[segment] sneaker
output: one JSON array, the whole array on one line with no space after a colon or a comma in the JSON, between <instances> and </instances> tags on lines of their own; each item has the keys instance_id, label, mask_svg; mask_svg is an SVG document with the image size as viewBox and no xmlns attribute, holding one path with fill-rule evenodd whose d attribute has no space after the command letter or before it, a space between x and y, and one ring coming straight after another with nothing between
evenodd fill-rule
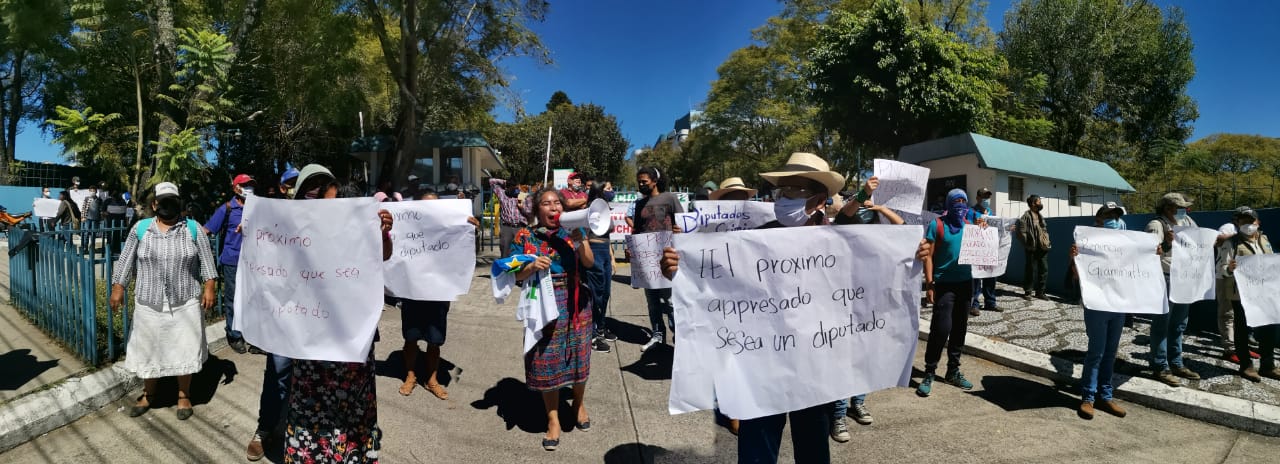
<instances>
[{"instance_id":1,"label":"sneaker","mask_svg":"<svg viewBox=\"0 0 1280 464\"><path fill-rule=\"evenodd\" d=\"M1168 370L1163 370L1155 373L1154 379L1172 387L1181 387L1181 381L1176 377Z\"/></svg>"},{"instance_id":2,"label":"sneaker","mask_svg":"<svg viewBox=\"0 0 1280 464\"><path fill-rule=\"evenodd\" d=\"M650 349L659 344L664 342L663 336L659 335L655 335L641 347L641 352L645 352Z\"/></svg>"},{"instance_id":3,"label":"sneaker","mask_svg":"<svg viewBox=\"0 0 1280 464\"><path fill-rule=\"evenodd\" d=\"M1087 401L1083 401L1080 405L1078 409L1078 416L1086 420L1092 420L1095 414L1095 410L1093 402Z\"/></svg>"},{"instance_id":4,"label":"sneaker","mask_svg":"<svg viewBox=\"0 0 1280 464\"><path fill-rule=\"evenodd\" d=\"M260 432L255 432L247 447L246 456L247 460L252 461L257 461L263 458L265 453Z\"/></svg>"},{"instance_id":5,"label":"sneaker","mask_svg":"<svg viewBox=\"0 0 1280 464\"><path fill-rule=\"evenodd\" d=\"M1176 376L1185 378L1191 380L1198 380L1202 377L1196 373L1188 368L1184 367L1174 367L1171 372Z\"/></svg>"},{"instance_id":6,"label":"sneaker","mask_svg":"<svg viewBox=\"0 0 1280 464\"><path fill-rule=\"evenodd\" d=\"M1049 299L1044 291L1039 291L1035 293L1035 298L1042 300L1047 300Z\"/></svg>"},{"instance_id":7,"label":"sneaker","mask_svg":"<svg viewBox=\"0 0 1280 464\"><path fill-rule=\"evenodd\" d=\"M964 390L971 390L973 387L972 383L966 379L962 373L957 370L956 371L948 372L945 377L945 381L950 384Z\"/></svg>"},{"instance_id":8,"label":"sneaker","mask_svg":"<svg viewBox=\"0 0 1280 464\"><path fill-rule=\"evenodd\" d=\"M831 438L837 442L844 443L850 441L851 437L843 418L838 418L833 421L830 432Z\"/></svg>"},{"instance_id":9,"label":"sneaker","mask_svg":"<svg viewBox=\"0 0 1280 464\"><path fill-rule=\"evenodd\" d=\"M609 353L611 350L611 345L607 342L603 336L593 338L592 345L594 351L602 353Z\"/></svg>"},{"instance_id":10,"label":"sneaker","mask_svg":"<svg viewBox=\"0 0 1280 464\"><path fill-rule=\"evenodd\" d=\"M1250 357L1254 359L1260 359L1260 354L1252 350L1250 350L1249 353Z\"/></svg>"},{"instance_id":11,"label":"sneaker","mask_svg":"<svg viewBox=\"0 0 1280 464\"><path fill-rule=\"evenodd\" d=\"M931 392L931 386L934 378L934 374L926 374L919 384L916 391L917 395L922 397L926 397L930 396Z\"/></svg>"},{"instance_id":12,"label":"sneaker","mask_svg":"<svg viewBox=\"0 0 1280 464\"><path fill-rule=\"evenodd\" d=\"M871 425L873 422L873 418L867 407L863 404L855 403L851 405L852 418L858 423L862 425Z\"/></svg>"},{"instance_id":13,"label":"sneaker","mask_svg":"<svg viewBox=\"0 0 1280 464\"><path fill-rule=\"evenodd\" d=\"M244 354L248 352L247 344L242 338L237 340L231 340L228 344L232 350L239 354Z\"/></svg>"},{"instance_id":14,"label":"sneaker","mask_svg":"<svg viewBox=\"0 0 1280 464\"><path fill-rule=\"evenodd\" d=\"M613 342L618 340L618 336L606 328L603 333L603 338L608 341Z\"/></svg>"},{"instance_id":15,"label":"sneaker","mask_svg":"<svg viewBox=\"0 0 1280 464\"><path fill-rule=\"evenodd\" d=\"M1127 415L1127 411L1114 400L1101 400L1094 403L1095 410L1106 412L1114 416L1122 418Z\"/></svg>"},{"instance_id":16,"label":"sneaker","mask_svg":"<svg viewBox=\"0 0 1280 464\"><path fill-rule=\"evenodd\" d=\"M1239 370L1240 376L1247 380L1257 383L1257 382L1261 382L1261 377L1256 369L1252 367L1244 367Z\"/></svg>"}]
</instances>

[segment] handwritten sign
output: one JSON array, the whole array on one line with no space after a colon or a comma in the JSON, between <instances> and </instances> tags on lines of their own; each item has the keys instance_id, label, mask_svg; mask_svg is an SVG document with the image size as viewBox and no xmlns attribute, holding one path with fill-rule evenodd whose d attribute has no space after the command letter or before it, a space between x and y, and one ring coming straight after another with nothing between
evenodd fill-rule
<instances>
[{"instance_id":1,"label":"handwritten sign","mask_svg":"<svg viewBox=\"0 0 1280 464\"><path fill-rule=\"evenodd\" d=\"M876 390L907 385L917 342L919 294L922 274L914 256L923 229L919 226L859 225L752 230L723 234L676 234L675 243L680 255L680 268L673 282L673 305L681 322L680 343L676 344L668 409L672 414L709 409L716 405L729 417L747 419L793 411Z\"/></svg>"},{"instance_id":2,"label":"handwritten sign","mask_svg":"<svg viewBox=\"0 0 1280 464\"><path fill-rule=\"evenodd\" d=\"M963 230L961 247L957 263L962 264L993 266L998 265L1000 260L999 254L1000 244L999 232L997 228L967 224Z\"/></svg>"},{"instance_id":3,"label":"handwritten sign","mask_svg":"<svg viewBox=\"0 0 1280 464\"><path fill-rule=\"evenodd\" d=\"M301 201L258 198L246 203L242 245L236 284L234 329L241 331L248 342L268 352L297 359L349 362L364 362L367 358L382 309L384 284L380 222L377 213L380 204L371 197Z\"/></svg>"},{"instance_id":4,"label":"handwritten sign","mask_svg":"<svg viewBox=\"0 0 1280 464\"><path fill-rule=\"evenodd\" d=\"M1008 257L1011 250L1012 240L1012 234L1010 230L1016 223L1016 219L1012 218L1001 218L993 216L986 216L985 219L988 223L988 227L996 230L999 234L999 249L998 253L999 261L996 265L975 265L971 267L972 271L972 276L976 279L996 277L1001 276L1007 272Z\"/></svg>"},{"instance_id":5,"label":"handwritten sign","mask_svg":"<svg viewBox=\"0 0 1280 464\"><path fill-rule=\"evenodd\" d=\"M1155 252L1160 240L1153 234L1137 231L1115 230L1083 226L1077 226L1073 232L1078 251L1075 261L1080 281L1082 298L1085 307L1093 310L1124 313L1163 314L1168 311L1165 282L1159 257Z\"/></svg>"},{"instance_id":6,"label":"handwritten sign","mask_svg":"<svg viewBox=\"0 0 1280 464\"><path fill-rule=\"evenodd\" d=\"M611 227L610 238L610 242L621 242L625 241L625 237L631 234L632 228L627 224L626 220L628 216L627 213L632 203L625 203L621 204L615 203L610 203L610 210Z\"/></svg>"},{"instance_id":7,"label":"handwritten sign","mask_svg":"<svg viewBox=\"0 0 1280 464\"><path fill-rule=\"evenodd\" d=\"M918 215L922 211L925 199L930 170L927 168L891 160L874 159L874 172L879 181L879 185L872 195L873 203L886 206L890 208Z\"/></svg>"},{"instance_id":8,"label":"handwritten sign","mask_svg":"<svg viewBox=\"0 0 1280 464\"><path fill-rule=\"evenodd\" d=\"M88 189L72 189L67 191L72 201L77 207L83 211L85 208L85 200L91 195Z\"/></svg>"},{"instance_id":9,"label":"handwritten sign","mask_svg":"<svg viewBox=\"0 0 1280 464\"><path fill-rule=\"evenodd\" d=\"M1187 304L1215 298L1215 283L1216 279L1215 262L1215 248L1218 232L1212 229L1184 226L1174 227L1175 238L1172 248L1172 257L1170 269L1170 285L1169 300L1174 303Z\"/></svg>"},{"instance_id":10,"label":"handwritten sign","mask_svg":"<svg viewBox=\"0 0 1280 464\"><path fill-rule=\"evenodd\" d=\"M42 218L52 218L56 217L60 204L60 200L55 199L36 198L33 203L33 215Z\"/></svg>"},{"instance_id":11,"label":"handwritten sign","mask_svg":"<svg viewBox=\"0 0 1280 464\"><path fill-rule=\"evenodd\" d=\"M774 220L775 216L772 204L752 201L699 201L696 205L699 210L692 212L675 214L676 224L680 226L684 233L696 233L723 232L754 229Z\"/></svg>"},{"instance_id":12,"label":"handwritten sign","mask_svg":"<svg viewBox=\"0 0 1280 464\"><path fill-rule=\"evenodd\" d=\"M385 262L386 289L392 296L427 301L456 301L459 296L468 293L474 273L476 228L466 221L471 215L471 201L454 199L450 200L428 200L384 203L380 205L394 216L392 233L393 249L391 258Z\"/></svg>"},{"instance_id":13,"label":"handwritten sign","mask_svg":"<svg viewBox=\"0 0 1280 464\"><path fill-rule=\"evenodd\" d=\"M660 262L664 248L672 245L672 232L655 232L649 233L628 235L626 239L627 245L631 252L631 283L633 288L657 289L666 288L671 288L671 282L664 277L661 272Z\"/></svg>"},{"instance_id":14,"label":"handwritten sign","mask_svg":"<svg viewBox=\"0 0 1280 464\"><path fill-rule=\"evenodd\" d=\"M1264 254L1262 255L1244 255L1236 257L1237 266L1234 272L1235 281L1239 291L1241 304L1244 310L1248 326L1257 327L1273 324L1280 324L1280 254Z\"/></svg>"}]
</instances>

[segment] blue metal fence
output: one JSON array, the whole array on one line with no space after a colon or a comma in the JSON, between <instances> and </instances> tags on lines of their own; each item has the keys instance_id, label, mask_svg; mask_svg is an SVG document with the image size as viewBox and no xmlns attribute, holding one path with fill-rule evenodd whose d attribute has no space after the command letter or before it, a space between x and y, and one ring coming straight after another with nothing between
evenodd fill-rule
<instances>
[{"instance_id":1,"label":"blue metal fence","mask_svg":"<svg viewBox=\"0 0 1280 464\"><path fill-rule=\"evenodd\" d=\"M126 222L121 221L90 229L68 229L40 232L14 227L8 231L9 256L10 298L14 307L45 332L65 345L70 351L92 366L116 360L123 354L128 337L133 301L130 295L133 285L125 285L124 306L118 312L109 306L111 277L118 254L130 230ZM222 318L221 284L218 290L218 305L208 313L207 319ZM219 241L213 240L215 261L220 250Z\"/></svg>"}]
</instances>

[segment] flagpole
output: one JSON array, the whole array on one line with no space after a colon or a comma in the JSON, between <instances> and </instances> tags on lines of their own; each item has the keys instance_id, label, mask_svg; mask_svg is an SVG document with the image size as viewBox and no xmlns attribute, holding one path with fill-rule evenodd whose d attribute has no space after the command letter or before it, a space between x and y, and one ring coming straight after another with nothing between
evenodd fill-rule
<instances>
[{"instance_id":1,"label":"flagpole","mask_svg":"<svg viewBox=\"0 0 1280 464\"><path fill-rule=\"evenodd\" d=\"M543 184L545 188L549 180L549 166L551 151L551 145L552 127L548 126L548 131L546 149L546 155L544 171L544 182Z\"/></svg>"}]
</instances>

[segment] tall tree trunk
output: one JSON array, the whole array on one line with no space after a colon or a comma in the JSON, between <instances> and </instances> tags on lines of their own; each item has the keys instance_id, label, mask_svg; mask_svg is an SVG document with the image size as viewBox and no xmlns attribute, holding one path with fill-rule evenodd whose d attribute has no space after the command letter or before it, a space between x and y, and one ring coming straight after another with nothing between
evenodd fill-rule
<instances>
[{"instance_id":1,"label":"tall tree trunk","mask_svg":"<svg viewBox=\"0 0 1280 464\"><path fill-rule=\"evenodd\" d=\"M401 91L407 95L403 96L400 103L401 108L398 147L395 159L395 168L391 173L394 185L398 188L407 183L407 174L411 170L418 152L418 108L417 99L419 95L417 73L419 59L418 42L418 17L417 0L404 0L404 6L401 18L401 47L400 70Z\"/></svg>"},{"instance_id":2,"label":"tall tree trunk","mask_svg":"<svg viewBox=\"0 0 1280 464\"><path fill-rule=\"evenodd\" d=\"M137 63L134 64L135 89L137 112L137 145L134 172L134 178L129 190L134 197L138 196L142 182L142 162L145 145L145 114L143 104L143 95L140 75L141 71Z\"/></svg>"},{"instance_id":3,"label":"tall tree trunk","mask_svg":"<svg viewBox=\"0 0 1280 464\"><path fill-rule=\"evenodd\" d=\"M9 102L10 107L8 111L9 117L5 122L7 126L6 143L4 157L5 161L14 160L16 149L16 138L19 123L25 111L22 89L25 84L24 63L27 55L25 51L18 50L14 52L14 56L11 85L12 95ZM7 175L7 171L0 174Z\"/></svg>"},{"instance_id":4,"label":"tall tree trunk","mask_svg":"<svg viewBox=\"0 0 1280 464\"><path fill-rule=\"evenodd\" d=\"M172 5L170 0L156 0L156 17L153 25L157 39L154 46L158 77L155 94L165 93L173 81L173 76L176 69L176 37L174 29L174 19ZM171 105L161 103L160 106L169 117L161 119L159 127L160 137L177 132L179 128L177 110Z\"/></svg>"}]
</instances>

